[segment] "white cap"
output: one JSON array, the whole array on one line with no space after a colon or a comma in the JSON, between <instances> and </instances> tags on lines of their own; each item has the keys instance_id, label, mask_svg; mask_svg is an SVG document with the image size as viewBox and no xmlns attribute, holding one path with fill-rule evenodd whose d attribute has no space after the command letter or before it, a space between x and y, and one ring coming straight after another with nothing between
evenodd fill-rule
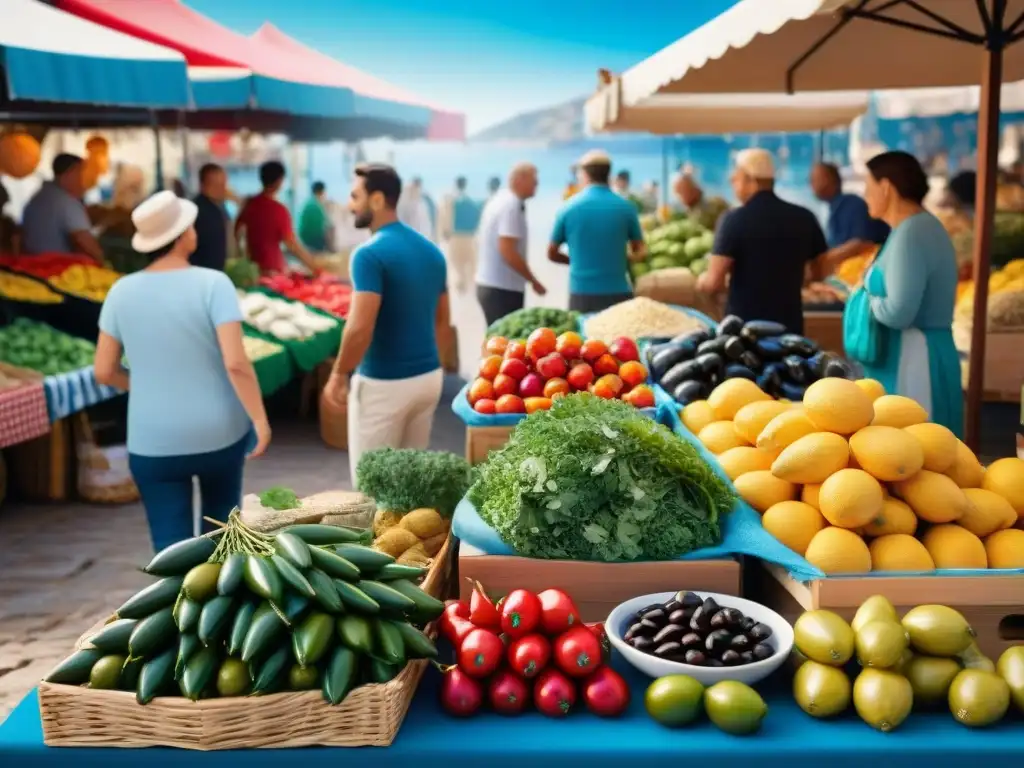
<instances>
[{"instance_id":1,"label":"white cap","mask_svg":"<svg viewBox=\"0 0 1024 768\"><path fill-rule=\"evenodd\" d=\"M159 191L135 207L131 217L136 230L131 242L132 248L139 253L150 253L163 247L176 240L194 223L197 215L197 207L193 202L177 197L172 191Z\"/></svg>"},{"instance_id":2,"label":"white cap","mask_svg":"<svg viewBox=\"0 0 1024 768\"><path fill-rule=\"evenodd\" d=\"M770 152L764 149L756 148L741 150L736 156L735 167L753 179L766 180L774 179L775 175L774 161Z\"/></svg>"},{"instance_id":3,"label":"white cap","mask_svg":"<svg viewBox=\"0 0 1024 768\"><path fill-rule=\"evenodd\" d=\"M611 158L604 150L591 150L586 153L577 161L577 165L581 167L591 165L611 165Z\"/></svg>"}]
</instances>

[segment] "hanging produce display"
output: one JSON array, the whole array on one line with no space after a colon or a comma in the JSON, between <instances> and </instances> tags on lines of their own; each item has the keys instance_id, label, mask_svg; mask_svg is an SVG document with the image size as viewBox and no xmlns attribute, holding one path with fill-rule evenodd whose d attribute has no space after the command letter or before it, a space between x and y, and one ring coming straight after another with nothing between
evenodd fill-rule
<instances>
[{"instance_id":1,"label":"hanging produce display","mask_svg":"<svg viewBox=\"0 0 1024 768\"><path fill-rule=\"evenodd\" d=\"M16 179L23 179L34 173L39 164L41 157L41 148L39 143L31 134L21 131L11 131L0 135L0 173Z\"/></svg>"}]
</instances>

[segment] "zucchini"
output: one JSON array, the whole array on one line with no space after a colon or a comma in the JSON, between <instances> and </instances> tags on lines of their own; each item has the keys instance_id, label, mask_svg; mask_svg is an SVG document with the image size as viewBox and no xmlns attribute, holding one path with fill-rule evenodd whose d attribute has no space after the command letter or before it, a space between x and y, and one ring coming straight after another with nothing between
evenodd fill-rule
<instances>
[{"instance_id":1,"label":"zucchini","mask_svg":"<svg viewBox=\"0 0 1024 768\"><path fill-rule=\"evenodd\" d=\"M376 655L387 663L401 665L405 663L405 651L403 639L394 622L383 619L374 619L374 626Z\"/></svg>"},{"instance_id":2,"label":"zucchini","mask_svg":"<svg viewBox=\"0 0 1024 768\"><path fill-rule=\"evenodd\" d=\"M389 586L414 602L418 613L428 615L430 620L438 618L444 610L444 603L423 591L419 586L408 581L389 582Z\"/></svg>"},{"instance_id":3,"label":"zucchini","mask_svg":"<svg viewBox=\"0 0 1024 768\"><path fill-rule=\"evenodd\" d=\"M376 580L384 582L389 582L397 580L414 580L422 577L427 573L429 569L425 567L404 565L402 564L394 563L385 566L377 572L374 576Z\"/></svg>"},{"instance_id":4,"label":"zucchini","mask_svg":"<svg viewBox=\"0 0 1024 768\"><path fill-rule=\"evenodd\" d=\"M649 355L649 362L652 373L656 379L660 378L670 369L679 363L687 361L692 358L696 348L695 345L683 345L670 343L653 347Z\"/></svg>"},{"instance_id":5,"label":"zucchini","mask_svg":"<svg viewBox=\"0 0 1024 768\"><path fill-rule=\"evenodd\" d=\"M299 524L287 527L283 532L296 536L307 544L314 545L330 545L360 543L367 540L367 531L343 527L318 524Z\"/></svg>"},{"instance_id":6,"label":"zucchini","mask_svg":"<svg viewBox=\"0 0 1024 768\"><path fill-rule=\"evenodd\" d=\"M133 691L137 689L137 685L140 678L142 668L149 662L143 659L136 659L130 661L126 660L122 668L120 676L120 689L128 691ZM168 650L176 656L177 650L175 647Z\"/></svg>"},{"instance_id":7,"label":"zucchini","mask_svg":"<svg viewBox=\"0 0 1024 768\"><path fill-rule=\"evenodd\" d=\"M90 673L88 687L92 689L103 690L116 690L121 686L122 670L126 663L125 657L120 654L111 654L103 657L95 663Z\"/></svg>"},{"instance_id":8,"label":"zucchini","mask_svg":"<svg viewBox=\"0 0 1024 768\"><path fill-rule=\"evenodd\" d=\"M138 703L144 705L148 703L170 684L174 678L175 664L178 653L176 648L169 648L159 655L142 665L135 688Z\"/></svg>"},{"instance_id":9,"label":"zucchini","mask_svg":"<svg viewBox=\"0 0 1024 768\"><path fill-rule=\"evenodd\" d=\"M295 659L303 668L317 663L326 653L330 646L334 631L334 619L327 614L320 612L313 612L292 632L292 643Z\"/></svg>"},{"instance_id":10,"label":"zucchini","mask_svg":"<svg viewBox=\"0 0 1024 768\"><path fill-rule=\"evenodd\" d=\"M745 378L752 381L756 381L757 378L754 372L749 368L741 364L733 364L726 367L724 374L724 379Z\"/></svg>"},{"instance_id":11,"label":"zucchini","mask_svg":"<svg viewBox=\"0 0 1024 768\"><path fill-rule=\"evenodd\" d=\"M351 650L340 645L333 652L324 672L322 687L324 699L332 705L336 705L342 701L354 685L356 678L356 654Z\"/></svg>"},{"instance_id":12,"label":"zucchini","mask_svg":"<svg viewBox=\"0 0 1024 768\"><path fill-rule=\"evenodd\" d=\"M373 646L372 625L366 617L352 614L337 618L337 632L342 643L349 648L362 654L368 654L372 652Z\"/></svg>"},{"instance_id":13,"label":"zucchini","mask_svg":"<svg viewBox=\"0 0 1024 768\"><path fill-rule=\"evenodd\" d=\"M202 647L185 664L179 683L182 694L192 701L197 701L210 684L219 665L219 658L216 650L210 647Z\"/></svg>"},{"instance_id":14,"label":"zucchini","mask_svg":"<svg viewBox=\"0 0 1024 768\"><path fill-rule=\"evenodd\" d=\"M274 536L273 543L275 550L297 568L301 569L311 567L311 557L310 548L304 540L293 533L283 531Z\"/></svg>"},{"instance_id":15,"label":"zucchini","mask_svg":"<svg viewBox=\"0 0 1024 768\"><path fill-rule=\"evenodd\" d=\"M288 593L285 599L285 603L282 609L289 624L294 624L304 615L311 605L311 600L294 593Z\"/></svg>"},{"instance_id":16,"label":"zucchini","mask_svg":"<svg viewBox=\"0 0 1024 768\"><path fill-rule=\"evenodd\" d=\"M143 570L147 573L157 576L183 576L195 566L208 561L216 549L216 543L212 537L204 535L177 542L169 546L157 553Z\"/></svg>"},{"instance_id":17,"label":"zucchini","mask_svg":"<svg viewBox=\"0 0 1024 768\"><path fill-rule=\"evenodd\" d=\"M787 333L786 327L777 322L762 320L753 320L745 323L740 333L740 336L753 342L763 338L780 336Z\"/></svg>"},{"instance_id":18,"label":"zucchini","mask_svg":"<svg viewBox=\"0 0 1024 768\"><path fill-rule=\"evenodd\" d=\"M197 636L193 634L182 634L177 648L175 665L174 670L174 680L180 680L184 672L185 665L198 650L202 649L202 644Z\"/></svg>"},{"instance_id":19,"label":"zucchini","mask_svg":"<svg viewBox=\"0 0 1024 768\"><path fill-rule=\"evenodd\" d=\"M406 612L415 608L417 604L413 600L400 592L393 587L373 580L360 580L356 585L361 591L380 605L382 609L387 609L393 611Z\"/></svg>"},{"instance_id":20,"label":"zucchini","mask_svg":"<svg viewBox=\"0 0 1024 768\"><path fill-rule=\"evenodd\" d=\"M330 550L319 547L309 547L312 565L333 578L338 578L352 581L360 578L361 574L360 569L350 561Z\"/></svg>"},{"instance_id":21,"label":"zucchini","mask_svg":"<svg viewBox=\"0 0 1024 768\"><path fill-rule=\"evenodd\" d=\"M97 633L88 639L89 644L107 654L128 654L128 642L134 628L138 622L132 619L118 619L106 625Z\"/></svg>"},{"instance_id":22,"label":"zucchini","mask_svg":"<svg viewBox=\"0 0 1024 768\"><path fill-rule=\"evenodd\" d=\"M262 602L257 609L243 642L241 657L243 661L250 662L263 657L284 634L286 629L285 623L269 602Z\"/></svg>"},{"instance_id":23,"label":"zucchini","mask_svg":"<svg viewBox=\"0 0 1024 768\"><path fill-rule=\"evenodd\" d=\"M388 664L376 658L369 658L367 666L366 677L373 683L384 684L395 678L401 671L403 667L396 665Z\"/></svg>"},{"instance_id":24,"label":"zucchini","mask_svg":"<svg viewBox=\"0 0 1024 768\"><path fill-rule=\"evenodd\" d=\"M335 553L352 563L363 572L373 572L395 561L393 557L387 554L368 547L355 544L343 544L335 547Z\"/></svg>"},{"instance_id":25,"label":"zucchini","mask_svg":"<svg viewBox=\"0 0 1024 768\"><path fill-rule=\"evenodd\" d=\"M306 576L314 592L314 600L322 607L330 613L343 613L343 605L334 581L323 572L313 567L306 572Z\"/></svg>"},{"instance_id":26,"label":"zucchini","mask_svg":"<svg viewBox=\"0 0 1024 768\"><path fill-rule=\"evenodd\" d=\"M723 359L721 354L713 352L709 352L701 355L694 359L700 366L701 370L706 374L710 374L721 370L723 366Z\"/></svg>"},{"instance_id":27,"label":"zucchini","mask_svg":"<svg viewBox=\"0 0 1024 768\"><path fill-rule=\"evenodd\" d=\"M809 358L816 354L819 350L817 343L812 340L797 334L784 334L777 339L785 351L789 354L797 355L803 358Z\"/></svg>"},{"instance_id":28,"label":"zucchini","mask_svg":"<svg viewBox=\"0 0 1024 768\"><path fill-rule=\"evenodd\" d=\"M691 360L674 365L664 376L659 383L664 388L668 390L673 389L685 381L693 379L702 379L704 374L700 364L695 360Z\"/></svg>"},{"instance_id":29,"label":"zucchini","mask_svg":"<svg viewBox=\"0 0 1024 768\"><path fill-rule=\"evenodd\" d=\"M222 564L217 584L217 592L221 595L229 595L235 592L243 580L247 558L246 554L239 552L229 554Z\"/></svg>"},{"instance_id":30,"label":"zucchini","mask_svg":"<svg viewBox=\"0 0 1024 768\"><path fill-rule=\"evenodd\" d=\"M285 584L293 589L297 593L306 597L312 598L316 598L316 592L302 573L292 562L279 553L275 553L271 558L271 563L281 577Z\"/></svg>"},{"instance_id":31,"label":"zucchini","mask_svg":"<svg viewBox=\"0 0 1024 768\"><path fill-rule=\"evenodd\" d=\"M339 580L335 580L334 585L341 600L347 608L362 614L376 614L380 612L380 604L357 587L344 581Z\"/></svg>"},{"instance_id":32,"label":"zucchini","mask_svg":"<svg viewBox=\"0 0 1024 768\"><path fill-rule=\"evenodd\" d=\"M280 680L288 665L289 659L289 650L286 646L282 646L270 656L259 667L253 680L252 693L256 695L268 693L275 689L276 685Z\"/></svg>"},{"instance_id":33,"label":"zucchini","mask_svg":"<svg viewBox=\"0 0 1024 768\"><path fill-rule=\"evenodd\" d=\"M228 653L231 655L240 655L245 638L252 621L257 607L257 603L253 601L246 601L239 608L234 617L229 635L227 646Z\"/></svg>"},{"instance_id":34,"label":"zucchini","mask_svg":"<svg viewBox=\"0 0 1024 768\"><path fill-rule=\"evenodd\" d=\"M91 670L94 664L106 654L102 651L94 648L85 648L75 652L58 664L45 679L46 682L57 684L80 685L88 682Z\"/></svg>"},{"instance_id":35,"label":"zucchini","mask_svg":"<svg viewBox=\"0 0 1024 768\"><path fill-rule=\"evenodd\" d=\"M706 354L713 353L720 355L724 353L725 348L729 341L733 337L727 336L723 336L711 339L700 344L697 349L696 356L701 356Z\"/></svg>"},{"instance_id":36,"label":"zucchini","mask_svg":"<svg viewBox=\"0 0 1024 768\"><path fill-rule=\"evenodd\" d=\"M407 658L425 658L432 659L437 657L438 651L433 641L421 631L406 622L392 622L402 639Z\"/></svg>"},{"instance_id":37,"label":"zucchini","mask_svg":"<svg viewBox=\"0 0 1024 768\"><path fill-rule=\"evenodd\" d=\"M705 397L708 387L699 380L691 380L680 383L672 392L672 396L676 403L683 406Z\"/></svg>"},{"instance_id":38,"label":"zucchini","mask_svg":"<svg viewBox=\"0 0 1024 768\"><path fill-rule=\"evenodd\" d=\"M119 618L143 619L157 611L169 606L173 606L177 599L183 582L183 575L163 578L140 591L131 597L117 609L116 614Z\"/></svg>"},{"instance_id":39,"label":"zucchini","mask_svg":"<svg viewBox=\"0 0 1024 768\"><path fill-rule=\"evenodd\" d=\"M172 607L167 607L138 622L134 628L129 639L129 657L134 658L149 658L161 651L176 640L179 634L173 618L173 611Z\"/></svg>"},{"instance_id":40,"label":"zucchini","mask_svg":"<svg viewBox=\"0 0 1024 768\"><path fill-rule=\"evenodd\" d=\"M218 595L204 605L199 619L197 636L204 645L208 646L216 642L224 633L231 624L231 610L234 604L234 598L230 596L222 596Z\"/></svg>"},{"instance_id":41,"label":"zucchini","mask_svg":"<svg viewBox=\"0 0 1024 768\"><path fill-rule=\"evenodd\" d=\"M176 625L180 632L193 632L196 630L202 610L201 604L186 597L182 597L176 603L173 610Z\"/></svg>"},{"instance_id":42,"label":"zucchini","mask_svg":"<svg viewBox=\"0 0 1024 768\"><path fill-rule=\"evenodd\" d=\"M250 554L247 558L244 573L244 580L247 586L255 595L278 604L282 603L283 595L283 586L280 576L269 560L259 555Z\"/></svg>"}]
</instances>

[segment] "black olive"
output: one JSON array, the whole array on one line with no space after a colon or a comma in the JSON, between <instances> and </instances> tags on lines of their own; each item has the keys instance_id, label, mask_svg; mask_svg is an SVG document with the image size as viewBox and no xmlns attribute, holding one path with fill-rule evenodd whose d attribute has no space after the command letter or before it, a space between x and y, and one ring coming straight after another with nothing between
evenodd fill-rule
<instances>
[{"instance_id":1,"label":"black olive","mask_svg":"<svg viewBox=\"0 0 1024 768\"><path fill-rule=\"evenodd\" d=\"M646 610L642 615L642 620L651 622L660 627L668 623L668 618L666 613L663 608L659 607Z\"/></svg>"},{"instance_id":2,"label":"black olive","mask_svg":"<svg viewBox=\"0 0 1024 768\"><path fill-rule=\"evenodd\" d=\"M680 655L682 652L682 648L678 642L666 642L656 647L654 651L654 655L663 658L671 658Z\"/></svg>"},{"instance_id":3,"label":"black olive","mask_svg":"<svg viewBox=\"0 0 1024 768\"><path fill-rule=\"evenodd\" d=\"M750 649L753 645L748 636L742 634L738 634L733 637L730 642L730 647L738 652L742 652Z\"/></svg>"},{"instance_id":4,"label":"black olive","mask_svg":"<svg viewBox=\"0 0 1024 768\"><path fill-rule=\"evenodd\" d=\"M707 636L705 643L706 650L714 656L720 656L724 650L728 648L732 638L731 634L726 630L715 630Z\"/></svg>"},{"instance_id":5,"label":"black olive","mask_svg":"<svg viewBox=\"0 0 1024 768\"><path fill-rule=\"evenodd\" d=\"M766 643L759 643L754 646L752 653L755 659L759 661L767 659L773 656L775 652L773 648Z\"/></svg>"},{"instance_id":6,"label":"black olive","mask_svg":"<svg viewBox=\"0 0 1024 768\"><path fill-rule=\"evenodd\" d=\"M751 651L743 651L740 655L741 660L741 664L748 664L753 663L756 659Z\"/></svg>"},{"instance_id":7,"label":"black olive","mask_svg":"<svg viewBox=\"0 0 1024 768\"><path fill-rule=\"evenodd\" d=\"M720 610L720 607L713 598L709 597L704 600L702 605L704 612L708 614L709 617L712 616Z\"/></svg>"},{"instance_id":8,"label":"black olive","mask_svg":"<svg viewBox=\"0 0 1024 768\"><path fill-rule=\"evenodd\" d=\"M739 337L733 336L725 343L723 350L726 357L732 360L739 360L746 350L742 340Z\"/></svg>"},{"instance_id":9,"label":"black olive","mask_svg":"<svg viewBox=\"0 0 1024 768\"><path fill-rule=\"evenodd\" d=\"M739 357L739 363L753 371L759 371L763 364L763 362L758 354L752 350L747 350Z\"/></svg>"},{"instance_id":10,"label":"black olive","mask_svg":"<svg viewBox=\"0 0 1024 768\"><path fill-rule=\"evenodd\" d=\"M710 620L711 614L706 611L703 606L696 608L690 620L690 628L696 632L707 633L710 629Z\"/></svg>"},{"instance_id":11,"label":"black olive","mask_svg":"<svg viewBox=\"0 0 1024 768\"><path fill-rule=\"evenodd\" d=\"M685 628L678 625L669 624L664 627L654 636L653 641L656 645L672 641L679 642L686 632Z\"/></svg>"},{"instance_id":12,"label":"black olive","mask_svg":"<svg viewBox=\"0 0 1024 768\"><path fill-rule=\"evenodd\" d=\"M669 599L662 607L666 613L670 615L677 610L681 609L683 605L674 599Z\"/></svg>"},{"instance_id":13,"label":"black olive","mask_svg":"<svg viewBox=\"0 0 1024 768\"><path fill-rule=\"evenodd\" d=\"M638 617L643 618L645 617L650 613L654 611L662 611L664 607L662 604L652 604L645 607L638 612Z\"/></svg>"},{"instance_id":14,"label":"black olive","mask_svg":"<svg viewBox=\"0 0 1024 768\"><path fill-rule=\"evenodd\" d=\"M630 626L624 636L624 639L628 642L638 637L650 634L647 628L644 627L639 621Z\"/></svg>"},{"instance_id":15,"label":"black olive","mask_svg":"<svg viewBox=\"0 0 1024 768\"><path fill-rule=\"evenodd\" d=\"M724 667L723 662L717 659L709 659L706 666L713 667Z\"/></svg>"},{"instance_id":16,"label":"black olive","mask_svg":"<svg viewBox=\"0 0 1024 768\"><path fill-rule=\"evenodd\" d=\"M660 628L660 624L652 621L650 619L644 618L639 623L645 630L644 634L651 635L655 634Z\"/></svg>"},{"instance_id":17,"label":"black olive","mask_svg":"<svg viewBox=\"0 0 1024 768\"><path fill-rule=\"evenodd\" d=\"M756 620L750 617L744 617L742 620L740 625L743 630L746 631L750 629L757 623Z\"/></svg>"},{"instance_id":18,"label":"black olive","mask_svg":"<svg viewBox=\"0 0 1024 768\"><path fill-rule=\"evenodd\" d=\"M731 649L723 652L721 658L722 663L726 666L735 666L741 663L741 657L739 653Z\"/></svg>"},{"instance_id":19,"label":"black olive","mask_svg":"<svg viewBox=\"0 0 1024 768\"><path fill-rule=\"evenodd\" d=\"M720 370L724 364L722 358L719 353L709 352L695 358L704 373L709 373Z\"/></svg>"},{"instance_id":20,"label":"black olive","mask_svg":"<svg viewBox=\"0 0 1024 768\"><path fill-rule=\"evenodd\" d=\"M682 608L675 609L669 614L668 619L669 623L672 624L688 625L690 619L692 615L692 611L688 611Z\"/></svg>"},{"instance_id":21,"label":"black olive","mask_svg":"<svg viewBox=\"0 0 1024 768\"><path fill-rule=\"evenodd\" d=\"M676 593L673 599L685 606L697 606L703 604L703 599L696 593L683 590Z\"/></svg>"},{"instance_id":22,"label":"black olive","mask_svg":"<svg viewBox=\"0 0 1024 768\"><path fill-rule=\"evenodd\" d=\"M749 635L752 640L759 642L766 640L772 636L772 629L763 623L756 623L749 631Z\"/></svg>"},{"instance_id":23,"label":"black olive","mask_svg":"<svg viewBox=\"0 0 1024 768\"><path fill-rule=\"evenodd\" d=\"M727 315L718 323L717 334L720 336L734 336L742 330L744 323L743 319L735 315Z\"/></svg>"},{"instance_id":24,"label":"black olive","mask_svg":"<svg viewBox=\"0 0 1024 768\"><path fill-rule=\"evenodd\" d=\"M632 647L645 653L651 653L655 646L653 640L648 637L636 637L631 642Z\"/></svg>"},{"instance_id":25,"label":"black olive","mask_svg":"<svg viewBox=\"0 0 1024 768\"><path fill-rule=\"evenodd\" d=\"M707 664L707 658L704 653L698 650L688 650L685 655L684 659L686 664L699 666L703 666Z\"/></svg>"},{"instance_id":26,"label":"black olive","mask_svg":"<svg viewBox=\"0 0 1024 768\"><path fill-rule=\"evenodd\" d=\"M686 650L698 650L704 648L704 639L701 635L691 632L682 636L679 642Z\"/></svg>"},{"instance_id":27,"label":"black olive","mask_svg":"<svg viewBox=\"0 0 1024 768\"><path fill-rule=\"evenodd\" d=\"M741 626L744 616L739 610L732 608L725 608L718 612L721 614L725 614L726 627L735 630Z\"/></svg>"}]
</instances>

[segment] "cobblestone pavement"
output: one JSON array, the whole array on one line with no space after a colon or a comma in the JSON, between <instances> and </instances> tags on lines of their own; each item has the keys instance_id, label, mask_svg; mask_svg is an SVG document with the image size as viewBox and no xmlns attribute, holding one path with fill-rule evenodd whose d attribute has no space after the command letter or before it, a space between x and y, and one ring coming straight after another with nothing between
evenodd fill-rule
<instances>
[{"instance_id":1,"label":"cobblestone pavement","mask_svg":"<svg viewBox=\"0 0 1024 768\"><path fill-rule=\"evenodd\" d=\"M0 722L59 660L68 654L77 638L151 580L138 569L152 555L144 514L140 504L112 507L74 503L59 505L7 503L0 511ZM290 421L275 425L274 441L266 457L247 466L245 488L248 493L276 485L292 486L300 496L349 487L347 454L328 449L320 442L317 423ZM463 452L464 428L447 407L460 384L453 379L447 383L435 425L432 448Z\"/></svg>"}]
</instances>

